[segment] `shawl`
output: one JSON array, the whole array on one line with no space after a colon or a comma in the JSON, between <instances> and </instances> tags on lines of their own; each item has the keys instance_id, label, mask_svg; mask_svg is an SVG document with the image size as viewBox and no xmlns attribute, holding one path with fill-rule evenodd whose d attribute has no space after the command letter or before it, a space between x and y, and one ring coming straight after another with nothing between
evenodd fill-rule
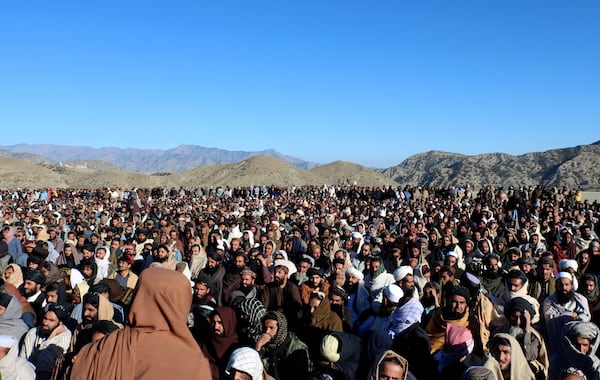
<instances>
[{"instance_id":1,"label":"shawl","mask_svg":"<svg viewBox=\"0 0 600 380\"><path fill-rule=\"evenodd\" d=\"M236 315L233 309L226 306L216 308L211 314L211 317L218 314L221 318L223 326L223 336L217 336L211 330L210 337L205 346L209 356L209 360L212 359L214 360L221 359L229 348L239 340L236 331Z\"/></svg>"},{"instance_id":2,"label":"shawl","mask_svg":"<svg viewBox=\"0 0 600 380\"><path fill-rule=\"evenodd\" d=\"M255 298L246 298L237 305L239 312L247 317L248 327L247 334L252 341L256 342L262 333L261 325L261 321L267 311L259 300Z\"/></svg>"},{"instance_id":3,"label":"shawl","mask_svg":"<svg viewBox=\"0 0 600 380\"><path fill-rule=\"evenodd\" d=\"M23 308L18 299L10 293L5 292L3 293L10 294L10 300L4 312L0 317L0 335L8 335L14 337L18 342L29 328L21 318L23 313Z\"/></svg>"},{"instance_id":4,"label":"shawl","mask_svg":"<svg viewBox=\"0 0 600 380\"><path fill-rule=\"evenodd\" d=\"M9 279L6 279L4 275L4 271L2 274L2 278L5 282L13 285L18 288L23 282L23 273L21 268L18 264L12 263L7 266L7 268L10 267L13 269L13 273Z\"/></svg>"},{"instance_id":5,"label":"shawl","mask_svg":"<svg viewBox=\"0 0 600 380\"><path fill-rule=\"evenodd\" d=\"M77 267L82 259L82 255L77 251L75 245L67 243L66 245L65 243L65 249L67 245L71 247L72 256L73 264ZM64 247L63 250L60 254L56 261L56 265L60 266L64 266L68 265L68 259L64 252Z\"/></svg>"},{"instance_id":6,"label":"shawl","mask_svg":"<svg viewBox=\"0 0 600 380\"><path fill-rule=\"evenodd\" d=\"M208 358L213 379L219 379L220 372L227 362L231 351L238 344L238 336L236 330L236 316L234 310L226 306L222 306L214 310L211 314L211 320L216 315L220 315L223 326L223 336L215 335L211 329L209 338L201 350Z\"/></svg>"},{"instance_id":7,"label":"shawl","mask_svg":"<svg viewBox=\"0 0 600 380\"><path fill-rule=\"evenodd\" d=\"M403 369L403 375L402 380L406 380L408 375L408 361L404 358L398 354L390 350L386 350L381 356L373 365L370 372L368 379L371 380L375 380L380 379L379 374L379 367L384 359L391 358L396 358L400 362Z\"/></svg>"},{"instance_id":8,"label":"shawl","mask_svg":"<svg viewBox=\"0 0 600 380\"><path fill-rule=\"evenodd\" d=\"M494 338L502 338L507 339L510 343L511 348L510 379L529 380L535 380L535 377L529 366L528 362L524 355L523 351L521 347L515 338L508 334L504 333L497 333ZM494 344L492 339L492 345Z\"/></svg>"},{"instance_id":9,"label":"shawl","mask_svg":"<svg viewBox=\"0 0 600 380\"><path fill-rule=\"evenodd\" d=\"M453 320L445 319L443 315L443 308L437 308L435 311L426 328L426 331L430 338L431 348L431 352L432 354L441 349L442 349L445 343L446 327L448 323L463 327L469 327L469 319L470 311L468 308L461 319Z\"/></svg>"},{"instance_id":10,"label":"shawl","mask_svg":"<svg viewBox=\"0 0 600 380\"><path fill-rule=\"evenodd\" d=\"M166 378L197 379L202 380L211 377L208 363L187 327L187 318L192 298L189 281L180 273L162 268L149 268L140 275L137 294L132 304L128 320L130 325L122 330L110 334L104 338L86 346L81 350L74 363L72 375L72 379L108 379L125 380Z\"/></svg>"}]
</instances>

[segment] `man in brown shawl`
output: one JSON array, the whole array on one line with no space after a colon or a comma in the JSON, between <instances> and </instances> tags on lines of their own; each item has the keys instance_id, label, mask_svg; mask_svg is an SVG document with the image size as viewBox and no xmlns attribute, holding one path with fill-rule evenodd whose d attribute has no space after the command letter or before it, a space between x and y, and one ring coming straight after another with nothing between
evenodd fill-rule
<instances>
[{"instance_id":1,"label":"man in brown shawl","mask_svg":"<svg viewBox=\"0 0 600 380\"><path fill-rule=\"evenodd\" d=\"M209 379L211 376L208 362L187 328L187 319L192 297L189 281L181 273L161 268L149 268L141 274L138 285L138 290L129 314L129 326L83 348L75 361L71 378L77 379L115 379L122 380L167 378L180 379Z\"/></svg>"}]
</instances>

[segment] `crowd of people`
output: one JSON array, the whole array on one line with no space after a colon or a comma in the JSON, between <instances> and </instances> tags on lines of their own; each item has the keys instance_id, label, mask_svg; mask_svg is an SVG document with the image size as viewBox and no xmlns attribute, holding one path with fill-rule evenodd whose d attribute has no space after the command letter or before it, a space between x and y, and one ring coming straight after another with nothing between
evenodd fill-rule
<instances>
[{"instance_id":1,"label":"crowd of people","mask_svg":"<svg viewBox=\"0 0 600 380\"><path fill-rule=\"evenodd\" d=\"M2 379L148 379L167 377L186 379L344 379L427 379L600 380L599 334L600 310L600 239L600 203L583 200L580 190L537 186L505 187L485 186L475 191L469 187L369 187L346 184L333 186L116 189L17 189L0 191L0 274L0 373Z\"/></svg>"}]
</instances>

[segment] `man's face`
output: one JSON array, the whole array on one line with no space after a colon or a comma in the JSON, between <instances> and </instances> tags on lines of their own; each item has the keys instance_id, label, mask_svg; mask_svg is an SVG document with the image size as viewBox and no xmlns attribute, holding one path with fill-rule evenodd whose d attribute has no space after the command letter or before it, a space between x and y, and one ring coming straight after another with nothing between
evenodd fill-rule
<instances>
[{"instance_id":1,"label":"man's face","mask_svg":"<svg viewBox=\"0 0 600 380\"><path fill-rule=\"evenodd\" d=\"M210 268L214 268L218 266L219 262L210 257L208 257L207 262L208 267Z\"/></svg>"},{"instance_id":2,"label":"man's face","mask_svg":"<svg viewBox=\"0 0 600 380\"><path fill-rule=\"evenodd\" d=\"M255 280L253 276L249 274L243 274L242 277L242 285L245 287L249 287L247 288L254 286L254 284Z\"/></svg>"},{"instance_id":3,"label":"man's face","mask_svg":"<svg viewBox=\"0 0 600 380\"><path fill-rule=\"evenodd\" d=\"M223 336L224 334L224 327L223 322L219 314L214 314L211 319L211 321L210 325L212 333L216 336Z\"/></svg>"},{"instance_id":4,"label":"man's face","mask_svg":"<svg viewBox=\"0 0 600 380\"><path fill-rule=\"evenodd\" d=\"M492 353L494 357L500 365L500 369L504 372L510 370L511 360L511 354L512 350L510 346L498 344L493 347Z\"/></svg>"},{"instance_id":5,"label":"man's face","mask_svg":"<svg viewBox=\"0 0 600 380\"><path fill-rule=\"evenodd\" d=\"M35 270L39 268L39 264L36 263L32 261L31 260L28 264L27 269L30 270Z\"/></svg>"},{"instance_id":6,"label":"man's face","mask_svg":"<svg viewBox=\"0 0 600 380\"><path fill-rule=\"evenodd\" d=\"M565 278L559 278L556 282L556 291L564 295L568 294L568 293L572 292L573 288L573 284L572 283L569 279Z\"/></svg>"},{"instance_id":7,"label":"man's face","mask_svg":"<svg viewBox=\"0 0 600 380\"><path fill-rule=\"evenodd\" d=\"M115 239L114 238L111 242L110 249L111 247L111 251L114 251L118 249L120 244L119 245L119 240Z\"/></svg>"},{"instance_id":8,"label":"man's face","mask_svg":"<svg viewBox=\"0 0 600 380\"><path fill-rule=\"evenodd\" d=\"M520 290L523 286L523 282L521 279L517 278L508 278L507 280L507 284L508 290L512 292L516 292Z\"/></svg>"},{"instance_id":9,"label":"man's face","mask_svg":"<svg viewBox=\"0 0 600 380\"><path fill-rule=\"evenodd\" d=\"M379 367L379 373L378 380L398 380L402 379L404 375L404 371L402 367L395 363L388 361L383 361Z\"/></svg>"},{"instance_id":10,"label":"man's face","mask_svg":"<svg viewBox=\"0 0 600 380\"><path fill-rule=\"evenodd\" d=\"M312 316L316 310L319 305L320 305L321 301L319 298L313 297L309 300L310 315L311 314Z\"/></svg>"},{"instance_id":11,"label":"man's face","mask_svg":"<svg viewBox=\"0 0 600 380\"><path fill-rule=\"evenodd\" d=\"M406 275L405 278L400 281L400 286L404 292L406 294L413 291L414 287L415 287L414 276L412 275Z\"/></svg>"},{"instance_id":12,"label":"man's face","mask_svg":"<svg viewBox=\"0 0 600 380\"><path fill-rule=\"evenodd\" d=\"M118 263L118 267L119 271L123 271L122 272L130 270L131 266L131 264L127 261L123 260L119 260Z\"/></svg>"},{"instance_id":13,"label":"man's face","mask_svg":"<svg viewBox=\"0 0 600 380\"><path fill-rule=\"evenodd\" d=\"M93 269L89 266L84 266L81 271L82 274L87 278L88 278L93 275Z\"/></svg>"},{"instance_id":14,"label":"man's face","mask_svg":"<svg viewBox=\"0 0 600 380\"><path fill-rule=\"evenodd\" d=\"M467 309L467 302L465 298L459 295L454 295L451 300L451 309L454 314L459 315L464 315Z\"/></svg>"},{"instance_id":15,"label":"man's face","mask_svg":"<svg viewBox=\"0 0 600 380\"><path fill-rule=\"evenodd\" d=\"M342 297L336 294L331 293L329 296L330 304L333 305L343 305L344 302Z\"/></svg>"},{"instance_id":16,"label":"man's face","mask_svg":"<svg viewBox=\"0 0 600 380\"><path fill-rule=\"evenodd\" d=\"M193 246L191 249L192 256L193 255L199 255L201 251L199 246Z\"/></svg>"},{"instance_id":17,"label":"man's face","mask_svg":"<svg viewBox=\"0 0 600 380\"><path fill-rule=\"evenodd\" d=\"M61 323L56 315L53 311L47 311L44 316L43 321L42 319L41 331L44 336L49 336Z\"/></svg>"},{"instance_id":18,"label":"man's face","mask_svg":"<svg viewBox=\"0 0 600 380\"><path fill-rule=\"evenodd\" d=\"M93 258L94 254L93 251L91 251L87 249L83 248L85 249L82 249L82 253L83 259L89 260L89 259Z\"/></svg>"},{"instance_id":19,"label":"man's face","mask_svg":"<svg viewBox=\"0 0 600 380\"><path fill-rule=\"evenodd\" d=\"M239 240L235 239L232 239L230 245L232 253L233 252L238 251L240 248L240 244Z\"/></svg>"},{"instance_id":20,"label":"man's face","mask_svg":"<svg viewBox=\"0 0 600 380\"><path fill-rule=\"evenodd\" d=\"M197 283L199 284L195 284L193 289L194 291L194 295L197 299L201 299L207 296L209 292L209 288L205 284Z\"/></svg>"},{"instance_id":21,"label":"man's face","mask_svg":"<svg viewBox=\"0 0 600 380\"><path fill-rule=\"evenodd\" d=\"M544 281L548 281L552 276L553 272L553 268L548 264L542 264L542 273Z\"/></svg>"},{"instance_id":22,"label":"man's face","mask_svg":"<svg viewBox=\"0 0 600 380\"><path fill-rule=\"evenodd\" d=\"M304 261L303 261L299 263L299 272L302 273L306 273L311 266L310 264Z\"/></svg>"},{"instance_id":23,"label":"man's face","mask_svg":"<svg viewBox=\"0 0 600 380\"><path fill-rule=\"evenodd\" d=\"M245 264L245 260L243 256L239 256L238 254L235 259L235 266L238 268L244 268Z\"/></svg>"},{"instance_id":24,"label":"man's face","mask_svg":"<svg viewBox=\"0 0 600 380\"><path fill-rule=\"evenodd\" d=\"M594 281L592 280L586 280L585 283L585 288L587 293L590 293L595 289L596 285Z\"/></svg>"},{"instance_id":25,"label":"man's face","mask_svg":"<svg viewBox=\"0 0 600 380\"><path fill-rule=\"evenodd\" d=\"M378 261L372 261L371 264L371 268L372 272L377 272L379 269L381 265L382 264Z\"/></svg>"},{"instance_id":26,"label":"man's face","mask_svg":"<svg viewBox=\"0 0 600 380\"><path fill-rule=\"evenodd\" d=\"M4 271L4 274L5 280L11 279L10 278L14 272L14 269L11 267L6 267Z\"/></svg>"},{"instance_id":27,"label":"man's face","mask_svg":"<svg viewBox=\"0 0 600 380\"><path fill-rule=\"evenodd\" d=\"M286 283L287 279L287 274L285 270L281 267L279 266L275 269L274 276L274 277L282 284Z\"/></svg>"},{"instance_id":28,"label":"man's face","mask_svg":"<svg viewBox=\"0 0 600 380\"><path fill-rule=\"evenodd\" d=\"M344 273L344 268L343 264L339 263L336 263L334 267L334 271L336 274L336 275Z\"/></svg>"},{"instance_id":29,"label":"man's face","mask_svg":"<svg viewBox=\"0 0 600 380\"><path fill-rule=\"evenodd\" d=\"M452 278L449 273L444 271L440 275L440 279L443 285L444 284L445 284L452 280Z\"/></svg>"},{"instance_id":30,"label":"man's face","mask_svg":"<svg viewBox=\"0 0 600 380\"><path fill-rule=\"evenodd\" d=\"M24 291L24 295L25 297L29 297L37 293L41 286L35 282L30 280L25 280L23 286Z\"/></svg>"},{"instance_id":31,"label":"man's face","mask_svg":"<svg viewBox=\"0 0 600 380\"><path fill-rule=\"evenodd\" d=\"M96 257L101 260L106 256L106 250L101 248L96 251Z\"/></svg>"},{"instance_id":32,"label":"man's face","mask_svg":"<svg viewBox=\"0 0 600 380\"><path fill-rule=\"evenodd\" d=\"M88 321L97 320L98 313L98 309L91 304L87 303L86 303L83 310L83 319Z\"/></svg>"},{"instance_id":33,"label":"man's face","mask_svg":"<svg viewBox=\"0 0 600 380\"><path fill-rule=\"evenodd\" d=\"M264 331L269 335L274 338L277 334L278 330L277 320L266 319L264 322Z\"/></svg>"},{"instance_id":34,"label":"man's face","mask_svg":"<svg viewBox=\"0 0 600 380\"><path fill-rule=\"evenodd\" d=\"M360 281L356 276L352 275L351 275L349 276L348 277L348 284L350 285L354 285L359 283Z\"/></svg>"},{"instance_id":35,"label":"man's face","mask_svg":"<svg viewBox=\"0 0 600 380\"><path fill-rule=\"evenodd\" d=\"M58 302L58 296L57 291L47 291L46 294L46 299L47 303L54 303Z\"/></svg>"},{"instance_id":36,"label":"man's face","mask_svg":"<svg viewBox=\"0 0 600 380\"><path fill-rule=\"evenodd\" d=\"M583 354L587 355L590 350L591 343L589 339L577 336L577 337L571 339L572 344Z\"/></svg>"},{"instance_id":37,"label":"man's face","mask_svg":"<svg viewBox=\"0 0 600 380\"><path fill-rule=\"evenodd\" d=\"M322 279L321 276L317 275L311 275L309 279L312 284L313 287L318 287L321 283Z\"/></svg>"}]
</instances>

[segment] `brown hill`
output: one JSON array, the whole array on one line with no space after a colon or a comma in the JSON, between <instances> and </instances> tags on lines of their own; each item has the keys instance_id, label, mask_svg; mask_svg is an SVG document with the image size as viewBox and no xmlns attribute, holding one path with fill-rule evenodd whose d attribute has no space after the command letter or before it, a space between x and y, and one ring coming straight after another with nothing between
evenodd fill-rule
<instances>
[{"instance_id":1,"label":"brown hill","mask_svg":"<svg viewBox=\"0 0 600 380\"><path fill-rule=\"evenodd\" d=\"M328 184L352 184L356 182L357 184L367 186L377 186L392 185L396 183L394 181L375 171L360 165L354 163L343 161L335 161L335 162L317 167L309 170L309 172L322 180L321 184L325 183Z\"/></svg>"}]
</instances>

